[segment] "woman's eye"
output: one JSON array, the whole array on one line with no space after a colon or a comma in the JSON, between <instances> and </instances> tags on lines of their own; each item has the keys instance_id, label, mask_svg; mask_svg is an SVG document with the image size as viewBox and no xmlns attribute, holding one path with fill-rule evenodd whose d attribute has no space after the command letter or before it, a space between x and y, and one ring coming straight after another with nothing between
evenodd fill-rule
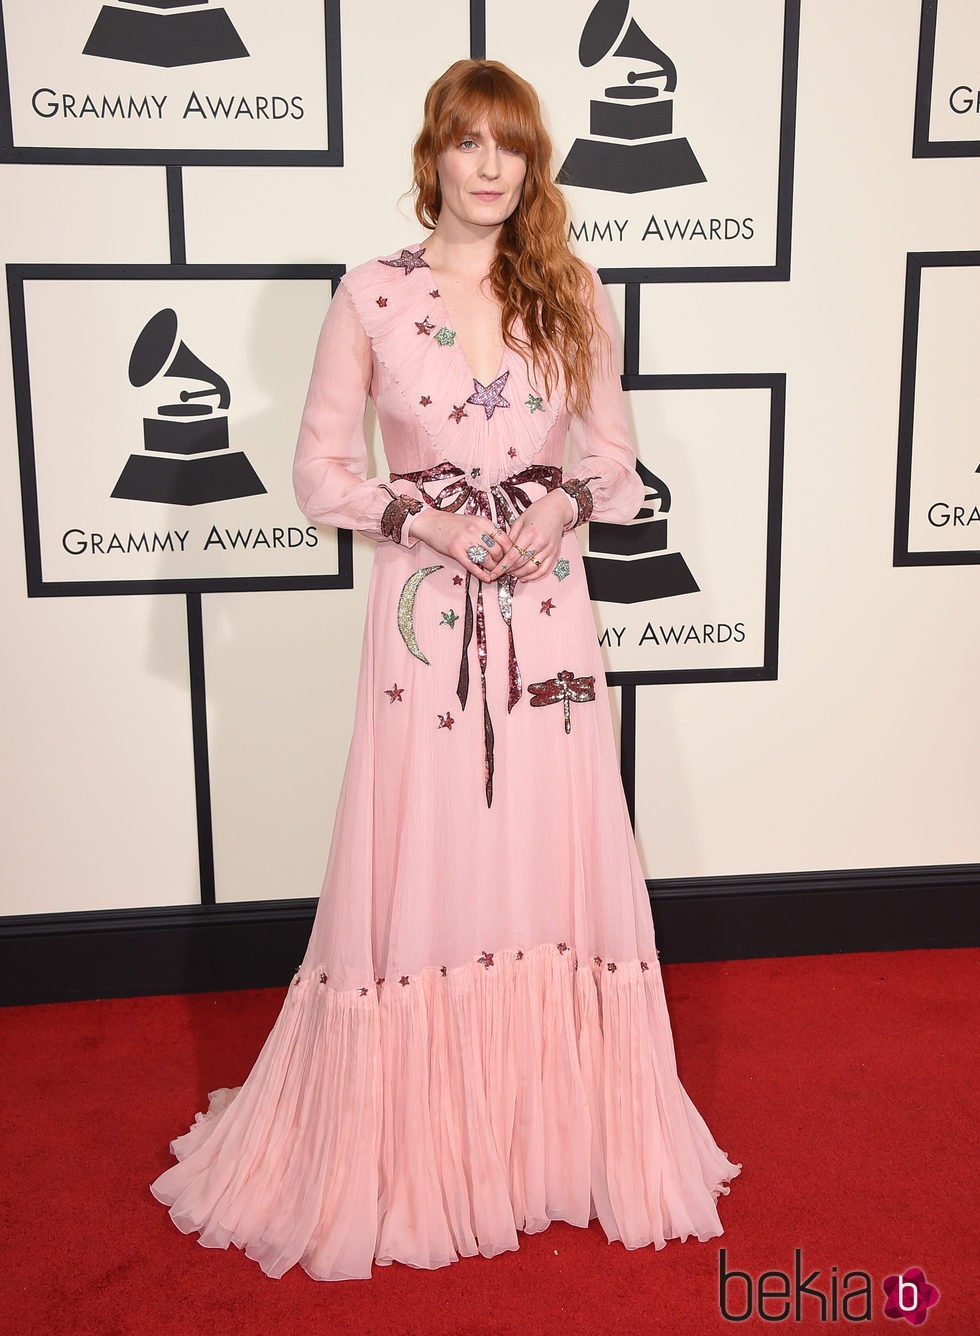
<instances>
[{"instance_id":1,"label":"woman's eye","mask_svg":"<svg viewBox=\"0 0 980 1336\"><path fill-rule=\"evenodd\" d=\"M475 147L475 141L472 139L467 137L460 141L459 147L463 148L470 147Z\"/></svg>"}]
</instances>

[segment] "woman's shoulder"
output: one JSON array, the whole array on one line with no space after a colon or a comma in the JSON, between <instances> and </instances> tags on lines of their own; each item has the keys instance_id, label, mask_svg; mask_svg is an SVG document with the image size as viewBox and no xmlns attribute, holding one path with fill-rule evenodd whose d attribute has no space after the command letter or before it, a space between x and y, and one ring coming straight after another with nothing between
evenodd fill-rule
<instances>
[{"instance_id":1,"label":"woman's shoulder","mask_svg":"<svg viewBox=\"0 0 980 1336\"><path fill-rule=\"evenodd\" d=\"M376 256L348 270L341 280L351 293L360 293L364 288L383 284L389 286L400 278L404 279L419 269L427 269L428 265L424 259L425 243L410 243L384 255Z\"/></svg>"},{"instance_id":2,"label":"woman's shoulder","mask_svg":"<svg viewBox=\"0 0 980 1336\"><path fill-rule=\"evenodd\" d=\"M424 257L424 243L401 247L386 255L377 256L350 269L341 278L338 293L349 304L372 343L383 343L391 336L402 339L406 327L415 332L406 322L409 317L417 322L419 302L424 301L432 283Z\"/></svg>"},{"instance_id":3,"label":"woman's shoulder","mask_svg":"<svg viewBox=\"0 0 980 1336\"><path fill-rule=\"evenodd\" d=\"M583 290L582 295L583 301L590 304L595 315L601 320L608 315L610 304L600 272L595 266L580 257L576 257L584 272L582 279Z\"/></svg>"},{"instance_id":4,"label":"woman's shoulder","mask_svg":"<svg viewBox=\"0 0 980 1336\"><path fill-rule=\"evenodd\" d=\"M601 290L603 284L602 279L598 269L588 261L580 257L576 257L588 276L588 285L595 291Z\"/></svg>"}]
</instances>

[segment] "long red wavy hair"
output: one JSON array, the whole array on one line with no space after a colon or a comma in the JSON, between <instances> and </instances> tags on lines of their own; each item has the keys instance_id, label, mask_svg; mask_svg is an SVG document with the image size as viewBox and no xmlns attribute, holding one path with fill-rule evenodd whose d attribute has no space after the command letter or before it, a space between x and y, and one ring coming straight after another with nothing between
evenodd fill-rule
<instances>
[{"instance_id":1,"label":"long red wavy hair","mask_svg":"<svg viewBox=\"0 0 980 1336\"><path fill-rule=\"evenodd\" d=\"M415 212L422 226L432 230L443 206L436 161L443 150L485 122L498 143L518 149L526 156L527 169L520 202L502 229L488 279L493 293L501 304L503 341L526 358L540 379L547 397L564 378L568 404L579 412L589 404L591 378L597 359L597 340L605 337L595 315L593 281L588 269L569 249L567 204L552 175L552 143L543 123L538 97L532 86L505 65L491 60L458 60L432 86L425 97L423 126L413 146ZM520 339L513 329L519 316L527 337Z\"/></svg>"}]
</instances>

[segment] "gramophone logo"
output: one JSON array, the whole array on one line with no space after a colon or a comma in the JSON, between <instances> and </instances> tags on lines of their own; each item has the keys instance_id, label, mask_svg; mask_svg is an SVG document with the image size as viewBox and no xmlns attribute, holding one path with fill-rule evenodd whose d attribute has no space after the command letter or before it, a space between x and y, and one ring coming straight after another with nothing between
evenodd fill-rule
<instances>
[{"instance_id":1,"label":"gramophone logo","mask_svg":"<svg viewBox=\"0 0 980 1336\"><path fill-rule=\"evenodd\" d=\"M650 65L645 69L628 69L626 83L606 87L604 99L590 102L590 138L576 138L558 174L558 183L627 194L704 182L706 177L686 137L673 136L673 94L678 83L675 63L640 28L629 15L629 0L597 0L583 29L579 47L579 62L589 69L609 55Z\"/></svg>"},{"instance_id":2,"label":"gramophone logo","mask_svg":"<svg viewBox=\"0 0 980 1336\"><path fill-rule=\"evenodd\" d=\"M144 453L131 455L110 495L115 498L190 506L261 494L266 490L243 452L230 450L227 412L232 398L228 384L178 339L178 320L175 310L166 307L152 316L138 336L130 358L128 374L131 385L139 389L159 377L201 382L206 388L195 390L181 389L175 402L162 403L154 416L143 418ZM200 402L216 395L217 404Z\"/></svg>"},{"instance_id":3,"label":"gramophone logo","mask_svg":"<svg viewBox=\"0 0 980 1336\"><path fill-rule=\"evenodd\" d=\"M668 552L667 516L671 507L671 495L667 484L638 460L636 469L647 488L643 506L631 523L623 525L594 522L589 527L589 554L583 557L591 599L601 602L629 604L699 592L699 587L680 552Z\"/></svg>"},{"instance_id":4,"label":"gramophone logo","mask_svg":"<svg viewBox=\"0 0 980 1336\"><path fill-rule=\"evenodd\" d=\"M170 68L248 57L249 53L225 10L210 4L210 0L127 0L126 5L103 4L82 54L139 64Z\"/></svg>"}]
</instances>

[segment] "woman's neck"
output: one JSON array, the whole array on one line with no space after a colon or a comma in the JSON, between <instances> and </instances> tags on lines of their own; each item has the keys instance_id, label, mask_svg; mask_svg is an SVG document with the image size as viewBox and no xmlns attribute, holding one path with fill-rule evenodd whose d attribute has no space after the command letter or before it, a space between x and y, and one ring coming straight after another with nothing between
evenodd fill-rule
<instances>
[{"instance_id":1,"label":"woman's neck","mask_svg":"<svg viewBox=\"0 0 980 1336\"><path fill-rule=\"evenodd\" d=\"M478 233L444 226L440 218L429 239L425 243L427 261L433 269L469 284L479 284L488 273L496 254L500 228L482 230Z\"/></svg>"}]
</instances>

